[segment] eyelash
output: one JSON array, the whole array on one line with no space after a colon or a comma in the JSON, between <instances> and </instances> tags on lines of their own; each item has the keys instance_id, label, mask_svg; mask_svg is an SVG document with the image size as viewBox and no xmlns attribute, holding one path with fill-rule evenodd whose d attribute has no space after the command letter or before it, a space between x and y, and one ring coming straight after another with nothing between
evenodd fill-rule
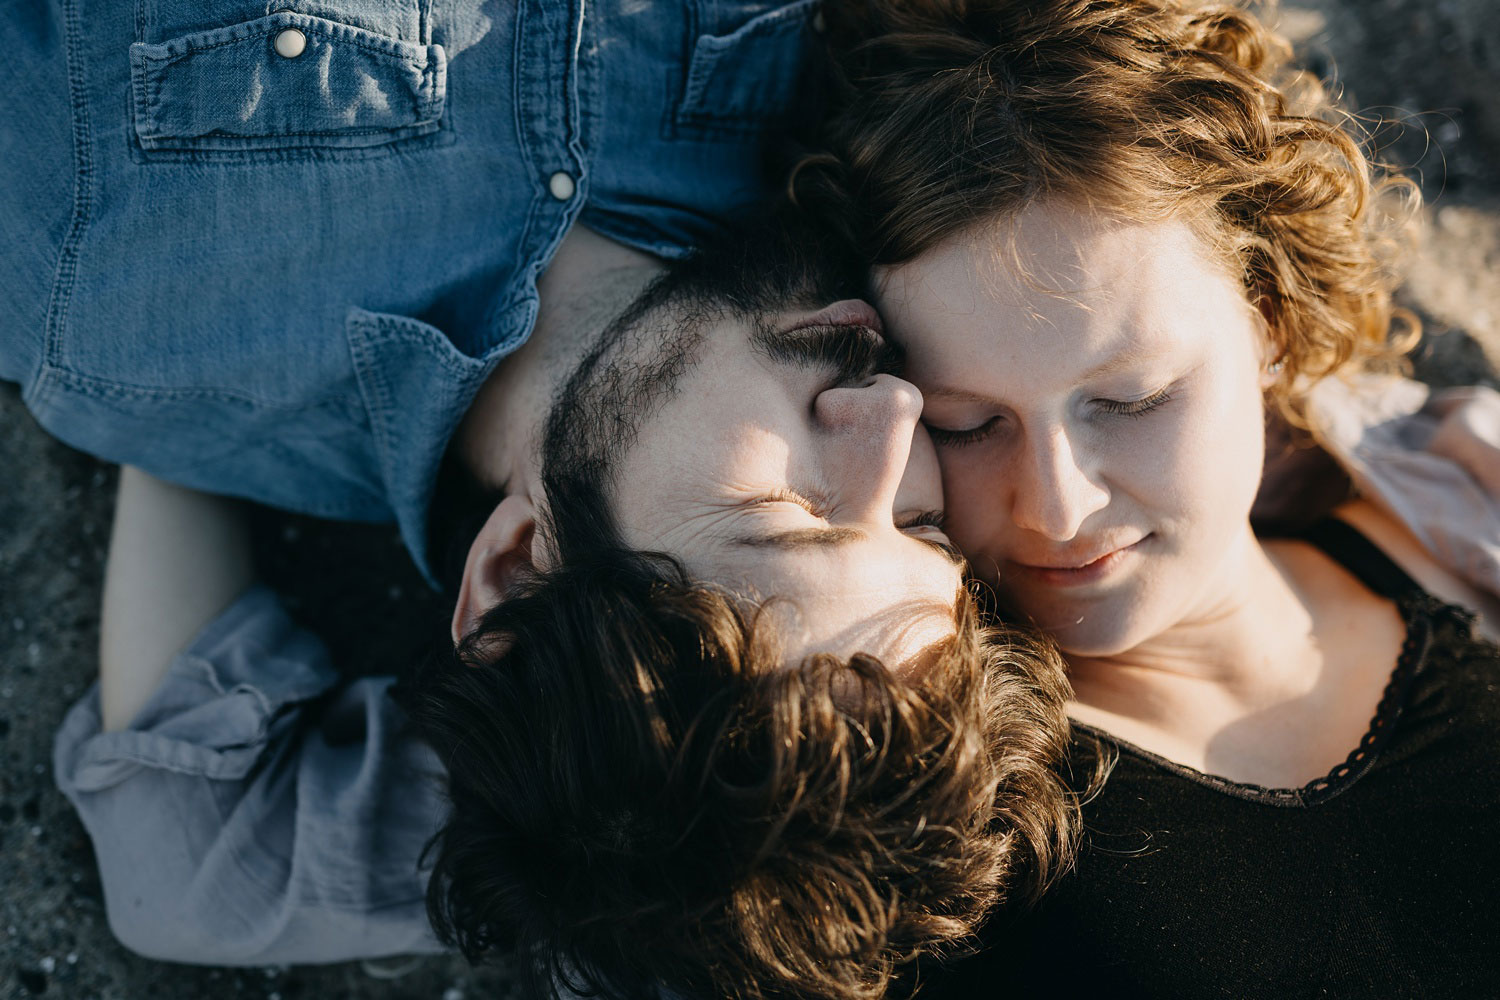
<instances>
[{"instance_id":1,"label":"eyelash","mask_svg":"<svg viewBox=\"0 0 1500 1000\"><path fill-rule=\"evenodd\" d=\"M816 517L827 518L824 506L795 491L788 489L779 489L760 498L760 503L774 503L781 502L794 504L803 508ZM938 510L927 510L918 513L895 526L902 530L920 527L932 527L944 531L946 520L945 512Z\"/></svg>"},{"instance_id":2,"label":"eyelash","mask_svg":"<svg viewBox=\"0 0 1500 1000\"><path fill-rule=\"evenodd\" d=\"M979 426L968 430L960 431L950 431L928 426L929 434L936 445L948 447L960 447L978 442L989 436L1000 418L996 416L991 418Z\"/></svg>"},{"instance_id":3,"label":"eyelash","mask_svg":"<svg viewBox=\"0 0 1500 1000\"><path fill-rule=\"evenodd\" d=\"M1140 400L1125 401L1102 399L1094 401L1105 412L1115 415L1131 417L1140 417L1159 408L1172 399L1172 390L1163 389ZM996 415L975 428L962 431L951 431L928 426L928 431L935 444L947 447L961 447L979 442L991 435L1001 418Z\"/></svg>"},{"instance_id":4,"label":"eyelash","mask_svg":"<svg viewBox=\"0 0 1500 1000\"><path fill-rule=\"evenodd\" d=\"M826 505L815 502L802 494L789 489L779 489L760 498L759 502L764 504L779 503L790 503L801 507L814 516L822 518L826 517Z\"/></svg>"},{"instance_id":5,"label":"eyelash","mask_svg":"<svg viewBox=\"0 0 1500 1000\"><path fill-rule=\"evenodd\" d=\"M917 527L931 527L940 530L944 530L946 521L945 512L938 510L927 510L919 513L898 524L898 528L904 530Z\"/></svg>"},{"instance_id":6,"label":"eyelash","mask_svg":"<svg viewBox=\"0 0 1500 1000\"><path fill-rule=\"evenodd\" d=\"M1167 402L1172 398L1170 389L1163 389L1151 395L1139 400L1129 401L1107 400L1098 400L1097 404L1107 412L1127 416L1141 416L1158 408Z\"/></svg>"}]
</instances>

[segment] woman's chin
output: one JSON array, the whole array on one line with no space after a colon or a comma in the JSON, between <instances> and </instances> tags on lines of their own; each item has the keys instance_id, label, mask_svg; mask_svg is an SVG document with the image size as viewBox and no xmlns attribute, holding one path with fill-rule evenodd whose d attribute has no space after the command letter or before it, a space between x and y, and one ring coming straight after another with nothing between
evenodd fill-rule
<instances>
[{"instance_id":1,"label":"woman's chin","mask_svg":"<svg viewBox=\"0 0 1500 1000\"><path fill-rule=\"evenodd\" d=\"M1025 602L1008 604L1017 621L1027 621L1050 635L1062 653L1069 658L1106 658L1124 654L1150 638L1151 630L1136 602L1106 600L1100 601Z\"/></svg>"}]
</instances>

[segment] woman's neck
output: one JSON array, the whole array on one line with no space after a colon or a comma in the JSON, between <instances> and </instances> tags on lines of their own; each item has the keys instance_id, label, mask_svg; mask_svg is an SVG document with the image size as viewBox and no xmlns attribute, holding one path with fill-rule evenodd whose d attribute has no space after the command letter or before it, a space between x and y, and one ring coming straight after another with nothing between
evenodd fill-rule
<instances>
[{"instance_id":1,"label":"woman's neck","mask_svg":"<svg viewBox=\"0 0 1500 1000\"><path fill-rule=\"evenodd\" d=\"M1356 745L1372 716L1405 634L1395 609L1313 546L1293 541L1259 542L1249 534L1241 556L1228 567L1214 596L1165 630L1120 655L1068 658L1075 696L1072 716L1175 761L1232 779L1268 785L1297 785L1322 775Z\"/></svg>"}]
</instances>

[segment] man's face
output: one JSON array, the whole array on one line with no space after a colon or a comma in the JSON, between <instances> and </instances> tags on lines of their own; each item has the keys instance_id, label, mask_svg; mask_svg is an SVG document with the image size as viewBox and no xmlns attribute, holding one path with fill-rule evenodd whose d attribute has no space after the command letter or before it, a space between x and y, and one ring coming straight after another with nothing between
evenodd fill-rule
<instances>
[{"instance_id":1,"label":"man's face","mask_svg":"<svg viewBox=\"0 0 1500 1000\"><path fill-rule=\"evenodd\" d=\"M817 310L788 310L758 323L730 318L714 321L687 352L669 335L644 338L610 366L617 396L621 378L647 402L645 415L607 463L611 471L609 499L624 543L634 549L670 552L698 579L713 582L756 602L775 598L768 611L789 663L815 652L872 654L894 666L911 660L953 632L953 605L962 579L958 562L940 526L942 496L936 455L918 421L923 401L913 385L881 370L894 357L871 306L850 299Z\"/></svg>"}]
</instances>

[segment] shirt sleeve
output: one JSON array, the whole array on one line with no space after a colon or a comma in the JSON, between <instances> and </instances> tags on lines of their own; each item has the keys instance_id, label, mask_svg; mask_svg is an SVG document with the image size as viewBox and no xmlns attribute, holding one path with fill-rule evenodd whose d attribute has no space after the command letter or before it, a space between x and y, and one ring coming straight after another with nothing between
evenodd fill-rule
<instances>
[{"instance_id":1,"label":"shirt sleeve","mask_svg":"<svg viewBox=\"0 0 1500 1000\"><path fill-rule=\"evenodd\" d=\"M1500 479L1493 466L1500 453L1500 404L1486 391L1431 394L1427 386L1391 375L1362 375L1347 379L1328 378L1317 384L1309 398L1321 445L1340 462L1362 493L1385 508L1415 534L1428 552L1445 568L1479 590L1500 597Z\"/></svg>"},{"instance_id":2,"label":"shirt sleeve","mask_svg":"<svg viewBox=\"0 0 1500 1000\"><path fill-rule=\"evenodd\" d=\"M320 640L291 621L273 591L259 586L247 591L176 658L163 682L127 730L102 733L97 686L69 710L54 742L54 769L59 787L73 804L94 843L110 926L118 939L133 951L160 960L219 965L307 963L441 950L426 919L422 850L445 816L442 767L428 748L407 731L405 715L387 694L392 678L365 678L342 684Z\"/></svg>"}]
</instances>

